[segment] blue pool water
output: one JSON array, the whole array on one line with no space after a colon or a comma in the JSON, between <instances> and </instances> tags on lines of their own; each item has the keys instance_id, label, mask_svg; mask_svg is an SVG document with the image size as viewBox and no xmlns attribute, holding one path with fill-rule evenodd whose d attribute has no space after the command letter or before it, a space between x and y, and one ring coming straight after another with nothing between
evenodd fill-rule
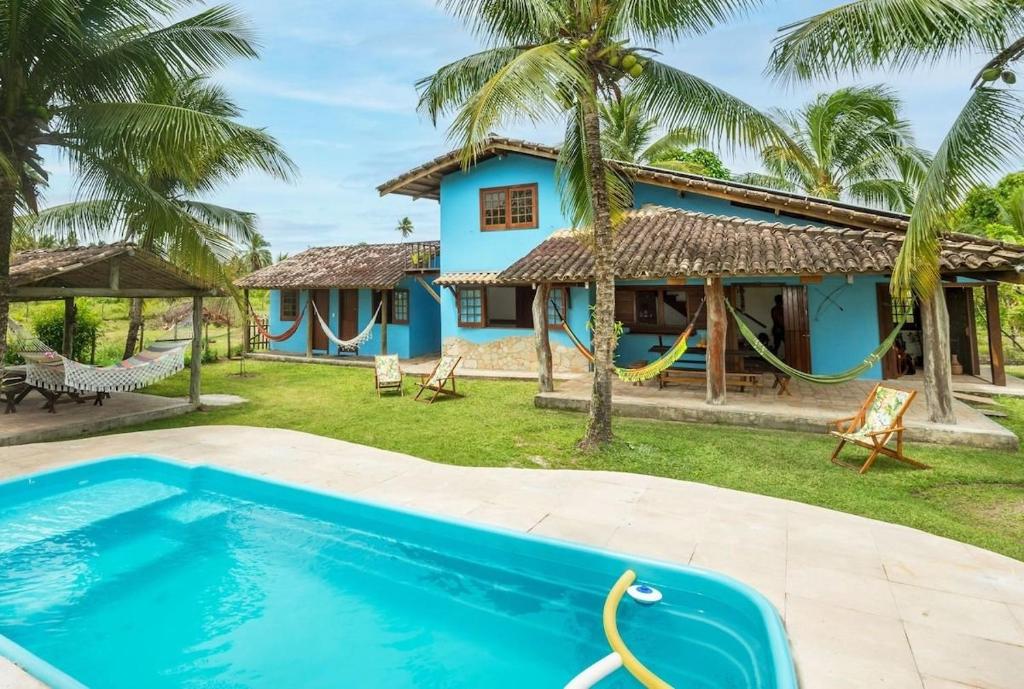
<instances>
[{"instance_id":1,"label":"blue pool water","mask_svg":"<svg viewBox=\"0 0 1024 689\"><path fill-rule=\"evenodd\" d=\"M0 484L0 652L57 689L377 689L472 688L561 689L577 672L609 652L600 619L607 590L628 566L664 593L664 602L648 608L624 600L619 611L619 631L636 656L677 689L795 689L796 681L784 633L774 609L755 592L718 575L418 515L217 470L140 457L110 459ZM629 689L639 686L623 669L597 686L601 689Z\"/></svg>"}]
</instances>

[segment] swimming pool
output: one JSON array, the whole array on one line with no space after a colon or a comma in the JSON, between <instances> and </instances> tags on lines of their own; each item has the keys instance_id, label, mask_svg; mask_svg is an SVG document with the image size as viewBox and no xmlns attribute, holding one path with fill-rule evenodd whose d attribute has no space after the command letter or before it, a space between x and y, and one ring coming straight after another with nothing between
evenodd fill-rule
<instances>
[{"instance_id":1,"label":"swimming pool","mask_svg":"<svg viewBox=\"0 0 1024 689\"><path fill-rule=\"evenodd\" d=\"M584 668L610 652L602 624L602 608L610 588L628 567L664 593L663 601L647 608L627 600L618 607L618 629L634 654L673 687L794 689L797 683L783 627L773 607L752 589L715 574L422 515L219 470L145 457L122 456L0 483L0 653L56 689L264 689L561 688ZM596 685L600 689L625 689L641 686L623 669Z\"/></svg>"}]
</instances>

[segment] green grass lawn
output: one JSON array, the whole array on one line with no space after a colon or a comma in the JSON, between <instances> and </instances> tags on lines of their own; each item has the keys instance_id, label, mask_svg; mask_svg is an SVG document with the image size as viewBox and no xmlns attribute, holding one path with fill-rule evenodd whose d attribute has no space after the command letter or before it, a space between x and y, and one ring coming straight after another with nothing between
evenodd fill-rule
<instances>
[{"instance_id":1,"label":"green grass lawn","mask_svg":"<svg viewBox=\"0 0 1024 689\"><path fill-rule=\"evenodd\" d=\"M1024 559L1024 463L1020 454L910 444L910 455L936 467L931 471L916 471L882 458L866 477L834 466L827 460L833 445L825 436L640 420L616 419L617 442L603 453L582 454L573 447L583 431L584 415L537 409L532 405L533 383L461 380L467 398L443 401L430 406L394 396L379 400L374 396L371 370L298 364L246 362L249 377L239 378L237 361L204 366L204 392L233 393L251 400L246 404L149 424L144 429L216 424L235 424L293 429L415 455L433 461L457 465L625 471L694 481L799 501L911 526ZM1017 433L1024 433L1024 400L1006 400L1009 426ZM186 373L151 388L157 394L179 396L187 393Z\"/></svg>"}]
</instances>

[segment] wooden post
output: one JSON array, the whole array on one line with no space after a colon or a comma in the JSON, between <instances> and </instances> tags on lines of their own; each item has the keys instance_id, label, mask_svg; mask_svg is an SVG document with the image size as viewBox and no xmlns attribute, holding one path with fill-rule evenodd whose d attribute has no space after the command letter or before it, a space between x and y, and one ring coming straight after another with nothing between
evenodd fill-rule
<instances>
[{"instance_id":1,"label":"wooden post","mask_svg":"<svg viewBox=\"0 0 1024 689\"><path fill-rule=\"evenodd\" d=\"M193 336L192 334L190 373L189 399L191 404L196 407L200 405L201 384L202 336L203 297L199 296L193 297L192 324Z\"/></svg>"},{"instance_id":2,"label":"wooden post","mask_svg":"<svg viewBox=\"0 0 1024 689\"><path fill-rule=\"evenodd\" d=\"M66 297L64 300L64 320L62 350L62 355L66 358L72 358L76 324L76 307L74 297Z\"/></svg>"},{"instance_id":3,"label":"wooden post","mask_svg":"<svg viewBox=\"0 0 1024 689\"><path fill-rule=\"evenodd\" d=\"M388 354L388 336L387 332L388 320L388 316L389 290L381 290L381 354L384 355Z\"/></svg>"},{"instance_id":4,"label":"wooden post","mask_svg":"<svg viewBox=\"0 0 1024 689\"><path fill-rule=\"evenodd\" d=\"M550 285L546 283L537 285L532 308L535 338L535 343L538 365L538 384L540 392L552 392L554 388L553 381L552 356L549 338L549 329L547 304L550 291Z\"/></svg>"},{"instance_id":5,"label":"wooden post","mask_svg":"<svg viewBox=\"0 0 1024 689\"><path fill-rule=\"evenodd\" d=\"M242 353L243 358L250 350L250 315L251 305L248 289L243 289L243 330Z\"/></svg>"},{"instance_id":6,"label":"wooden post","mask_svg":"<svg viewBox=\"0 0 1024 689\"><path fill-rule=\"evenodd\" d=\"M992 384L1000 386L1007 386L1007 381L1003 348L1001 321L999 302L999 283L985 284L984 290L987 328L992 376Z\"/></svg>"},{"instance_id":7,"label":"wooden post","mask_svg":"<svg viewBox=\"0 0 1024 689\"><path fill-rule=\"evenodd\" d=\"M311 359L313 355L314 329L313 304L313 290L307 290L307 299L305 313L305 317L307 320L307 336L306 357Z\"/></svg>"},{"instance_id":8,"label":"wooden post","mask_svg":"<svg viewBox=\"0 0 1024 689\"><path fill-rule=\"evenodd\" d=\"M706 402L710 405L724 405L726 401L726 356L728 321L722 278L708 278L706 288L707 328L708 339L707 358L707 383Z\"/></svg>"},{"instance_id":9,"label":"wooden post","mask_svg":"<svg viewBox=\"0 0 1024 689\"><path fill-rule=\"evenodd\" d=\"M930 420L935 423L952 424L956 423L952 385L949 318L945 298L945 291L940 282L929 298L921 300L922 331L924 367L924 384L926 401Z\"/></svg>"}]
</instances>

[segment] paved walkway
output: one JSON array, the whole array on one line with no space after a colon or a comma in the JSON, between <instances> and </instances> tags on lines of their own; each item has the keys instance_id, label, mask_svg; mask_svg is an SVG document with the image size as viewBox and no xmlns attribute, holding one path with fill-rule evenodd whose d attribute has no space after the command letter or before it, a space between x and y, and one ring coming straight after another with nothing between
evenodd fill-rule
<instances>
[{"instance_id":1,"label":"paved walkway","mask_svg":"<svg viewBox=\"0 0 1024 689\"><path fill-rule=\"evenodd\" d=\"M966 689L1021 689L1024 672L1024 563L970 546L910 529L797 503L698 484L632 474L455 467L316 436L284 430L215 426L128 434L0 450L0 479L80 460L130 452L147 453L212 464L445 515L724 572L756 587L782 611L796 654L803 689ZM5 689L30 689L37 684L0 665L0 685Z\"/></svg>"},{"instance_id":2,"label":"paved walkway","mask_svg":"<svg viewBox=\"0 0 1024 689\"><path fill-rule=\"evenodd\" d=\"M877 381L857 380L837 385L817 385L795 379L789 383L790 395L779 396L771 386L772 377L764 375L762 379L763 389L757 394L728 389L726 406L707 406L703 386L673 386L658 390L656 380L639 386L614 380L613 410L617 415L644 418L768 428L823 434L831 420L854 415ZM917 389L919 394L906 416L907 438L913 441L1017 451L1019 442L1014 433L963 402L955 402L958 423L953 426L928 422L922 382L905 378L888 383L898 388ZM536 395L536 403L539 407L582 411L588 410L591 392L588 380L571 380L557 384L555 392Z\"/></svg>"}]
</instances>

